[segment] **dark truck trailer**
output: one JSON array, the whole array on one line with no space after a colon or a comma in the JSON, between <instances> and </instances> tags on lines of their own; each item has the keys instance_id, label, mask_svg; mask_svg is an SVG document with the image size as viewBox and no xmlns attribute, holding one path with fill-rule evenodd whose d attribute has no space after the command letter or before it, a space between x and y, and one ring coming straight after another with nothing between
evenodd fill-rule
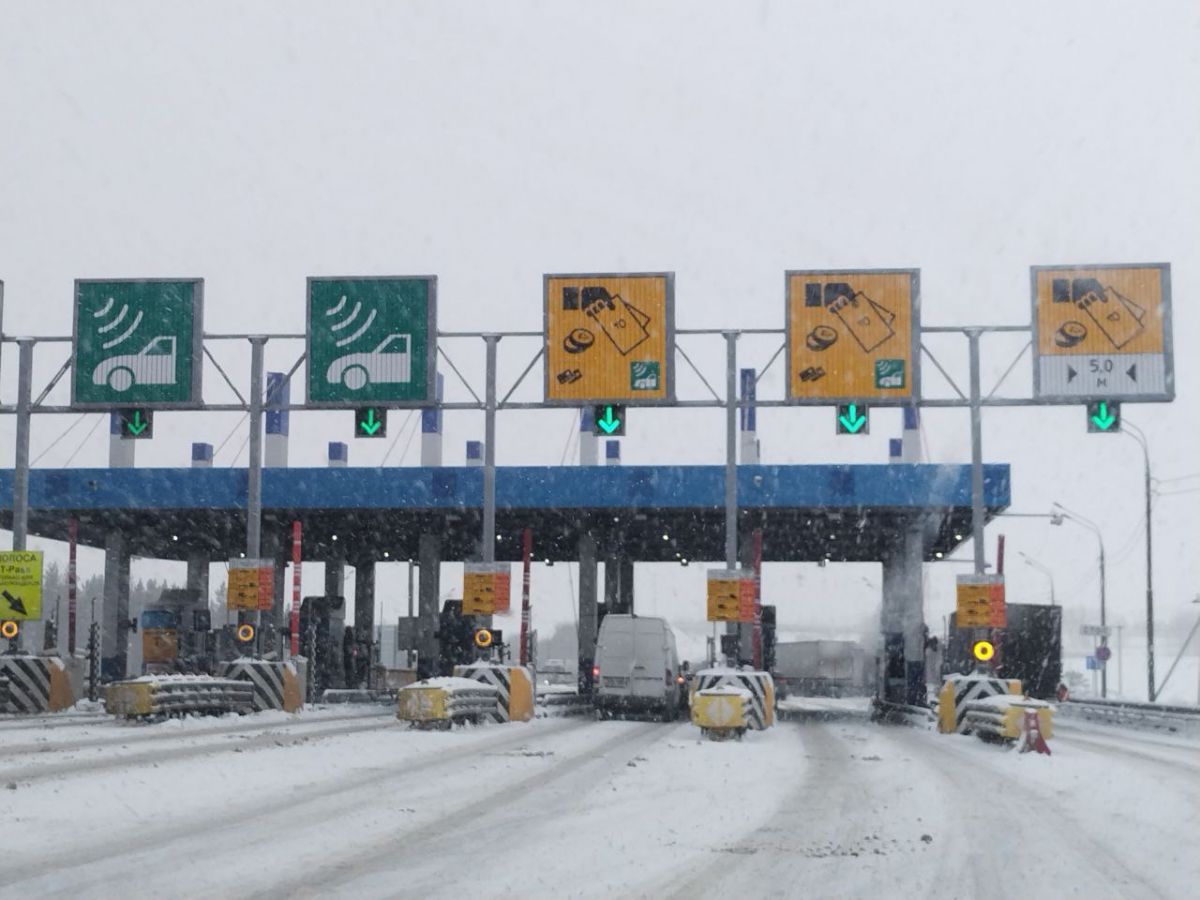
<instances>
[{"instance_id":1,"label":"dark truck trailer","mask_svg":"<svg viewBox=\"0 0 1200 900\"><path fill-rule=\"evenodd\" d=\"M1007 608L1007 628L991 630L998 648L994 663L998 676L1008 678L1020 678L1025 691L1033 698L1053 701L1062 676L1062 608L1057 606L1008 603ZM972 672L977 664L972 653L973 630L956 628L956 615L952 613L943 664L943 674Z\"/></svg>"}]
</instances>

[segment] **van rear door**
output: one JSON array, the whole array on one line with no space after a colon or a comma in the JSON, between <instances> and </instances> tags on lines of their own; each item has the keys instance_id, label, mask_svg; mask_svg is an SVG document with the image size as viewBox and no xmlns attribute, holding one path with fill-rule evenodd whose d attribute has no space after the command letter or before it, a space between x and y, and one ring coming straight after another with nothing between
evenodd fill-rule
<instances>
[{"instance_id":1,"label":"van rear door","mask_svg":"<svg viewBox=\"0 0 1200 900\"><path fill-rule=\"evenodd\" d=\"M669 666L666 650L666 638L662 622L657 620L650 621L634 619L634 628L633 641L635 658L632 673L630 694L635 697L651 699L658 699L664 697L668 680L667 673Z\"/></svg>"}]
</instances>

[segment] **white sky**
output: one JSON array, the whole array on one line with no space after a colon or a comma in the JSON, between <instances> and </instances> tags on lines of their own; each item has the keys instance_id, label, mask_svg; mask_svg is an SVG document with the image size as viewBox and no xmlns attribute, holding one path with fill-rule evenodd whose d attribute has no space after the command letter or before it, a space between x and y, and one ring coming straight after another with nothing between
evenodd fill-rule
<instances>
[{"instance_id":1,"label":"white sky","mask_svg":"<svg viewBox=\"0 0 1200 900\"><path fill-rule=\"evenodd\" d=\"M1124 409L1150 435L1155 476L1172 479L1200 471L1200 434L1192 417L1200 375L1190 348L1200 336L1196 304L1200 234L1200 9L1188 2L832 3L206 3L0 3L0 264L7 334L69 334L74 277L204 276L208 331L302 331L305 275L437 273L443 329L539 329L543 272L674 270L678 327L781 327L783 271L790 268L920 266L924 324L1028 323L1029 264L1168 261L1172 264L1178 401ZM1110 616L1135 624L1145 616L1140 451L1129 437L1087 435L1082 407L988 410L984 458L1013 464L1013 510L1044 512L1055 499L1099 521L1108 546ZM775 566L766 570L766 601L777 603L785 629L855 630L877 606L878 567ZM1059 603L1096 605L1094 538L1082 528L1011 519L988 533L1009 535L1009 599L1047 600L1046 577L1020 563L1019 549L1054 567ZM884 462L900 413L876 410L869 438L836 438L829 409L760 412L764 462ZM636 411L622 449L626 463L719 463L724 455L721 412ZM1198 592L1196 494L1160 497L1154 511L1156 593L1161 622L1178 613ZM574 423L569 411L502 414L497 455L501 464L557 464ZM686 631L703 632L703 566L638 568L639 607L668 614ZM191 440L222 441L237 416L159 415L154 442L138 445L139 465L186 465ZM292 465L323 465L326 440L351 437L350 413L292 416ZM929 412L923 418L931 460L963 463L970 458L966 412ZM39 460L42 466L105 464L108 438L91 416ZM538 625L571 620L566 566L534 575ZM927 566L927 616L934 631L951 607L954 566ZM447 414L446 463L462 463L464 440L483 436L480 415ZM1008 338L985 344L985 390L1022 346ZM718 343L694 339L683 345L716 384L723 362ZM35 418L32 451L37 457L75 417ZM502 377L511 383L536 346L502 344ZM7 346L0 367L0 396L15 398L15 352ZM965 381L965 354L941 339L931 347ZM388 443L354 443L352 464L378 464ZM763 366L775 346L746 340L741 363ZM268 368L288 369L300 345L270 346ZM483 352L451 346L460 368L478 374ZM1003 393L1029 392L1031 366L1022 362ZM39 388L60 364L61 350L38 356ZM209 401L229 399L212 368L205 371ZM680 394L698 398L704 390L680 368ZM12 453L12 417L2 419L0 453ZM248 356L221 350L245 383ZM783 393L776 369L759 386L766 397ZM216 458L227 467L244 435L240 432ZM927 393L945 394L938 375L925 366ZM399 613L398 594L387 596L386 617ZM83 556L83 575L100 564L99 555ZM520 397L537 399L537 376ZM1199 478L1162 487L1197 488Z\"/></svg>"}]
</instances>

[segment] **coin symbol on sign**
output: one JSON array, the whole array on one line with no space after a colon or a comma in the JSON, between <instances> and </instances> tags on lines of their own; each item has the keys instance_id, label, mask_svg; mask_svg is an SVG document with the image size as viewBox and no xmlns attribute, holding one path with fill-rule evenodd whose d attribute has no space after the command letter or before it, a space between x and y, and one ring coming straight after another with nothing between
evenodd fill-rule
<instances>
[{"instance_id":1,"label":"coin symbol on sign","mask_svg":"<svg viewBox=\"0 0 1200 900\"><path fill-rule=\"evenodd\" d=\"M594 344L595 338L594 334L589 330L585 328L575 328L563 339L563 347L566 352L572 354L578 354L586 351Z\"/></svg>"}]
</instances>

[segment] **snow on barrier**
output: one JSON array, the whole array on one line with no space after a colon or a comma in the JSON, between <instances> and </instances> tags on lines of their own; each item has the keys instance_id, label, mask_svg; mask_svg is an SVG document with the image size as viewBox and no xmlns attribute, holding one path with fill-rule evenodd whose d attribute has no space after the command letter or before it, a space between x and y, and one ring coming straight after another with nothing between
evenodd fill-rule
<instances>
[{"instance_id":1,"label":"snow on barrier","mask_svg":"<svg viewBox=\"0 0 1200 900\"><path fill-rule=\"evenodd\" d=\"M7 688L0 691L0 712L13 713L41 713L66 709L74 704L74 696L64 662L56 657L48 657L25 654L0 656L0 677L7 682Z\"/></svg>"},{"instance_id":2,"label":"snow on barrier","mask_svg":"<svg viewBox=\"0 0 1200 900\"><path fill-rule=\"evenodd\" d=\"M970 701L965 705L964 716L967 731L975 734L982 739L997 741L1015 741L1023 737L1029 729L1025 719L1026 712L1032 712L1037 720L1032 727L1044 738L1052 737L1052 707L1044 701L1006 694L1001 694Z\"/></svg>"},{"instance_id":3,"label":"snow on barrier","mask_svg":"<svg viewBox=\"0 0 1200 900\"><path fill-rule=\"evenodd\" d=\"M541 686L536 695L536 713L537 718L564 717L591 713L593 708L590 698L580 695L575 688L559 685Z\"/></svg>"},{"instance_id":4,"label":"snow on barrier","mask_svg":"<svg viewBox=\"0 0 1200 900\"><path fill-rule=\"evenodd\" d=\"M497 715L499 691L495 685L475 679L451 676L427 679L402 688L398 691L397 718L423 728L448 728L468 721L475 722L492 721Z\"/></svg>"},{"instance_id":5,"label":"snow on barrier","mask_svg":"<svg viewBox=\"0 0 1200 900\"><path fill-rule=\"evenodd\" d=\"M131 718L139 718L193 714L250 713L254 707L254 686L249 682L241 679L221 678L204 675L158 675L111 683L105 690L105 710L110 714Z\"/></svg>"},{"instance_id":6,"label":"snow on barrier","mask_svg":"<svg viewBox=\"0 0 1200 900\"><path fill-rule=\"evenodd\" d=\"M691 721L700 728L702 735L711 739L721 740L734 735L740 740L749 728L760 730L766 727L756 709L753 693L749 689L726 683L714 687L697 690L691 699Z\"/></svg>"},{"instance_id":7,"label":"snow on barrier","mask_svg":"<svg viewBox=\"0 0 1200 900\"><path fill-rule=\"evenodd\" d=\"M253 707L256 712L271 709L294 712L302 708L302 687L303 681L294 663L263 660L243 657L236 660L219 663L217 676L251 683L253 690Z\"/></svg>"},{"instance_id":8,"label":"snow on barrier","mask_svg":"<svg viewBox=\"0 0 1200 900\"><path fill-rule=\"evenodd\" d=\"M1068 719L1081 719L1094 723L1170 733L1200 733L1200 708L1149 703L1097 699L1083 700L1072 699L1057 706L1058 714Z\"/></svg>"},{"instance_id":9,"label":"snow on barrier","mask_svg":"<svg viewBox=\"0 0 1200 900\"><path fill-rule=\"evenodd\" d=\"M497 691L497 706L493 719L498 722L515 721L528 721L534 717L535 703L535 681L531 670L526 667L505 665L482 661L454 667L454 676L469 679L494 686Z\"/></svg>"},{"instance_id":10,"label":"snow on barrier","mask_svg":"<svg viewBox=\"0 0 1200 900\"><path fill-rule=\"evenodd\" d=\"M968 704L993 696L1021 695L1021 682L1016 679L1002 679L985 673L977 672L969 674L953 674L946 676L938 703L938 726L941 733L970 733L966 717Z\"/></svg>"},{"instance_id":11,"label":"snow on barrier","mask_svg":"<svg viewBox=\"0 0 1200 900\"><path fill-rule=\"evenodd\" d=\"M748 727L759 731L773 725L775 720L775 696L773 679L768 672L753 670L715 667L698 671L695 676L692 694L693 707L697 697L705 692L724 687L730 687L748 692L749 697L744 700L744 713ZM693 708L693 722L695 722L695 712Z\"/></svg>"}]
</instances>

